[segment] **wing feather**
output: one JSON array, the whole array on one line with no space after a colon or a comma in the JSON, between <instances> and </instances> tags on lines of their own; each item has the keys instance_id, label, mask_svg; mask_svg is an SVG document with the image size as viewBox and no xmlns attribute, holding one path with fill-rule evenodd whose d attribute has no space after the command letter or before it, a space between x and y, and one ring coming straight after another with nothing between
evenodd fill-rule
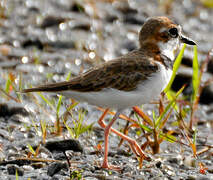
<instances>
[{"instance_id":1,"label":"wing feather","mask_svg":"<svg viewBox=\"0 0 213 180\"><path fill-rule=\"evenodd\" d=\"M68 81L44 85L37 87L23 90L23 92L33 92L37 91L56 92L71 90L75 91L82 92L100 91L105 88L114 88L123 91L130 91L135 89L139 83L145 81L150 75L158 70L158 66L153 60L147 59L141 54L137 51L133 51L127 55L108 62L98 67L96 67Z\"/></svg>"}]
</instances>

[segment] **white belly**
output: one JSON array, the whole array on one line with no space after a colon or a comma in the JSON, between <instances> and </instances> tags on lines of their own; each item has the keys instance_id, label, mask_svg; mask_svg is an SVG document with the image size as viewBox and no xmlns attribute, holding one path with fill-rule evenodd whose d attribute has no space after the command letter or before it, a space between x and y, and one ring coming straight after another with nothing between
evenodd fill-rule
<instances>
[{"instance_id":1,"label":"white belly","mask_svg":"<svg viewBox=\"0 0 213 180\"><path fill-rule=\"evenodd\" d=\"M90 104L102 107L106 107L118 109L123 109L148 103L152 100L153 100L157 99L168 83L170 79L172 74L172 70L168 69L168 71L162 64L158 63L159 65L159 71L155 73L147 80L143 83L139 85L138 86L136 90L127 92L113 89L110 88L106 89L101 90L103 91L97 92L91 92L87 93L87 92L66 91L62 93L61 94L67 97L69 97L77 100L78 101L82 101L87 102Z\"/></svg>"}]
</instances>

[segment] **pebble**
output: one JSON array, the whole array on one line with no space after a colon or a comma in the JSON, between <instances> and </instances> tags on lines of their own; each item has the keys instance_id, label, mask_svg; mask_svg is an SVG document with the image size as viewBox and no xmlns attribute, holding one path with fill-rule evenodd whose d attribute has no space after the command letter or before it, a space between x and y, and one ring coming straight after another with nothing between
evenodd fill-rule
<instances>
[{"instance_id":1,"label":"pebble","mask_svg":"<svg viewBox=\"0 0 213 180\"><path fill-rule=\"evenodd\" d=\"M67 168L67 165L64 163L57 162L53 163L48 166L47 175L52 176L59 172L62 168Z\"/></svg>"},{"instance_id":2,"label":"pebble","mask_svg":"<svg viewBox=\"0 0 213 180\"><path fill-rule=\"evenodd\" d=\"M185 166L196 167L196 160L190 156L185 156L184 160L183 161L183 162Z\"/></svg>"},{"instance_id":3,"label":"pebble","mask_svg":"<svg viewBox=\"0 0 213 180\"><path fill-rule=\"evenodd\" d=\"M14 165L9 164L8 166L7 164L7 171L9 175L16 175L16 171L18 175L19 176L23 176L24 174L24 169L19 167L20 166Z\"/></svg>"},{"instance_id":4,"label":"pebble","mask_svg":"<svg viewBox=\"0 0 213 180\"><path fill-rule=\"evenodd\" d=\"M50 151L60 151L64 152L68 150L73 150L75 152L83 152L83 148L78 140L74 139L67 139L69 140L54 141L50 141L45 144L45 147Z\"/></svg>"},{"instance_id":5,"label":"pebble","mask_svg":"<svg viewBox=\"0 0 213 180\"><path fill-rule=\"evenodd\" d=\"M25 108L21 107L17 107L3 103L4 104L0 104L0 117L11 117L13 115L19 114L23 116L28 116L29 114L26 110Z\"/></svg>"}]
</instances>

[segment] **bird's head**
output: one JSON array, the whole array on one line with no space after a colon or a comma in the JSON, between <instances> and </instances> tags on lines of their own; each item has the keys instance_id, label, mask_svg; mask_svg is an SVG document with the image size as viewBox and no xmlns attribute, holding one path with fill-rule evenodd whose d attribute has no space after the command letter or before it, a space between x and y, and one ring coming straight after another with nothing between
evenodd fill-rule
<instances>
[{"instance_id":1,"label":"bird's head","mask_svg":"<svg viewBox=\"0 0 213 180\"><path fill-rule=\"evenodd\" d=\"M185 43L189 45L195 45L194 41L186 37L182 34L182 30L181 26L176 24L166 17L152 17L147 20L142 27L139 36L140 47L144 49L153 51L158 52L166 56L172 60L174 60L174 53L179 47L180 43Z\"/></svg>"}]
</instances>

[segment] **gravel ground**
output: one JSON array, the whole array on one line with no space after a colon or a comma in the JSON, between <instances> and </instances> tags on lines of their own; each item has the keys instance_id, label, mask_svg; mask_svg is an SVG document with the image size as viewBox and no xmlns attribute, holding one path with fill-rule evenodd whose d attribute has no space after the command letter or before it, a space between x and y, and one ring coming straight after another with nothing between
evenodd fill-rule
<instances>
[{"instance_id":1,"label":"gravel ground","mask_svg":"<svg viewBox=\"0 0 213 180\"><path fill-rule=\"evenodd\" d=\"M138 160L125 142L118 148L120 139L112 134L110 138L110 148L109 157L110 163L118 165L123 169L119 172L101 169L100 166L103 159L103 151L100 146L103 142L104 131L95 123L101 114L100 110L85 103L80 103L73 108L71 112L66 112L72 101L64 98L58 114L67 118L66 125L72 127L76 120L84 119L82 130L91 124L92 128L87 130L74 140L65 125L59 130L61 135L56 135L54 125L57 119L56 113L58 96L45 94L45 98L49 99L50 105L43 100L41 95L36 93L23 95L16 92L20 87L24 88L48 82L58 82L66 79L70 72L71 77L87 70L91 67L126 53L138 47L138 32L148 16L164 15L172 18L178 23L182 25L185 33L198 43L198 55L200 63L206 59L208 53L213 46L213 12L211 8L205 6L201 1L191 0L158 1L152 0L106 1L38 0L1 0L0 5L0 134L0 179L15 179L17 173L19 179L27 179L52 180L73 178L74 179L150 179L157 180L166 179L208 180L213 179L213 152L212 148L213 136L213 88L211 84L204 88L196 114L197 122L197 151L208 149L195 159L186 139L179 128L172 123L177 120L175 114L171 115L164 129L176 131L176 138L183 143L172 143L165 141L160 145L160 153L153 155L150 148L145 149L150 158L144 161L141 169ZM191 67L193 55L193 48L187 48L184 53L183 64L174 82L173 89L177 90L186 82L190 84L191 80ZM138 134L138 128L132 128L128 131L130 136L138 140L138 144L143 144L146 140ZM152 117L152 111L157 112L157 105L143 105L144 112ZM203 78L212 78L213 66L213 57L211 61ZM120 130L126 125L126 121L120 120L114 126ZM189 84L183 94L190 95L192 90ZM198 165L202 162L207 169L202 173ZM41 129L41 124L47 127L47 132ZM38 152L32 153L31 147L35 150L39 145ZM124 114L129 115L131 110L126 110ZM67 161L68 156L70 164L70 172ZM107 115L106 120L110 119L111 115ZM186 123L190 117L186 116Z\"/></svg>"}]
</instances>

